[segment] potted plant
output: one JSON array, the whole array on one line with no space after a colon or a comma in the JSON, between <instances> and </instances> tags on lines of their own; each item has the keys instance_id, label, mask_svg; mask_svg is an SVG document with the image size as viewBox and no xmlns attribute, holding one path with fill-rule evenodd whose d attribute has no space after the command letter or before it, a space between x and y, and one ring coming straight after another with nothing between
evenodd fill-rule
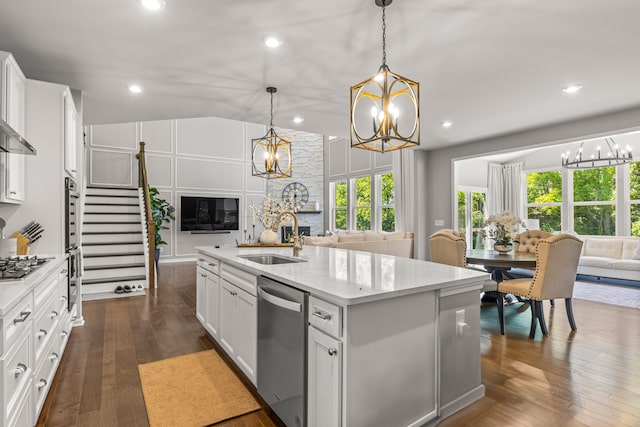
<instances>
[{"instance_id":1,"label":"potted plant","mask_svg":"<svg viewBox=\"0 0 640 427\"><path fill-rule=\"evenodd\" d=\"M175 208L164 199L158 197L159 192L156 188L150 187L149 188L150 208L152 217L155 223L155 256L156 270L160 251L159 246L168 244L162 239L160 231L164 229L169 229L169 227L163 224L167 223L175 219Z\"/></svg>"},{"instance_id":2,"label":"potted plant","mask_svg":"<svg viewBox=\"0 0 640 427\"><path fill-rule=\"evenodd\" d=\"M517 231L519 227L526 227L525 223L518 217L509 211L505 211L496 215L492 215L484 221L483 226L482 234L490 239L494 240L494 250L501 253L509 252L512 248L512 243L516 241L512 237Z\"/></svg>"}]
</instances>

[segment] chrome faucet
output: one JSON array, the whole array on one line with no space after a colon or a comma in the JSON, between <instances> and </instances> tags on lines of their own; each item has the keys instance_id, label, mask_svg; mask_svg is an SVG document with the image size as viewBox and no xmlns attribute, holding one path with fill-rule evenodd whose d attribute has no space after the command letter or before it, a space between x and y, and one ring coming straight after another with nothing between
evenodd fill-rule
<instances>
[{"instance_id":1,"label":"chrome faucet","mask_svg":"<svg viewBox=\"0 0 640 427\"><path fill-rule=\"evenodd\" d=\"M293 256L297 257L302 249L302 243L298 235L298 219L296 214L292 211L284 211L277 216L273 226L272 231L277 233L277 229L283 216L288 215L292 218L293 222L293 237L294 241L293 248Z\"/></svg>"}]
</instances>

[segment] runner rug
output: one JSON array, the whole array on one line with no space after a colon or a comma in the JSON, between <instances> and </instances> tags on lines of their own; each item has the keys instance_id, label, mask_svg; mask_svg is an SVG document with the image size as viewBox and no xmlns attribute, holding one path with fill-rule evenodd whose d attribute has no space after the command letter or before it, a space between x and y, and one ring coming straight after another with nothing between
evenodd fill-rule
<instances>
[{"instance_id":1,"label":"runner rug","mask_svg":"<svg viewBox=\"0 0 640 427\"><path fill-rule=\"evenodd\" d=\"M176 426L207 426L260 409L260 406L251 394L215 351L209 350L140 365L138 367L146 409L151 427Z\"/></svg>"}]
</instances>

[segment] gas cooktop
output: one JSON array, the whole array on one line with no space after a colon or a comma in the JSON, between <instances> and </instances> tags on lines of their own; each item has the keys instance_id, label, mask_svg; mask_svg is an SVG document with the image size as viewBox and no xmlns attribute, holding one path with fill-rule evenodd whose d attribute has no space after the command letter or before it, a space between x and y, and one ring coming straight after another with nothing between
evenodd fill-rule
<instances>
[{"instance_id":1,"label":"gas cooktop","mask_svg":"<svg viewBox=\"0 0 640 427\"><path fill-rule=\"evenodd\" d=\"M22 256L0 257L0 281L23 279L29 274L48 261L46 258L39 258L35 255L20 255Z\"/></svg>"}]
</instances>

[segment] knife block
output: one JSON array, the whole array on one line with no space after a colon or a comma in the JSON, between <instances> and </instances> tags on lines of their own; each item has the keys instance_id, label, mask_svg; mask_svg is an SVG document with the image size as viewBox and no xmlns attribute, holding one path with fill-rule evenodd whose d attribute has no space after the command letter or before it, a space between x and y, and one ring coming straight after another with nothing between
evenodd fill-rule
<instances>
[{"instance_id":1,"label":"knife block","mask_svg":"<svg viewBox=\"0 0 640 427\"><path fill-rule=\"evenodd\" d=\"M17 240L17 255L28 255L29 253L29 248L28 244L30 240L19 232L16 232L11 235L12 238L16 238Z\"/></svg>"}]
</instances>

